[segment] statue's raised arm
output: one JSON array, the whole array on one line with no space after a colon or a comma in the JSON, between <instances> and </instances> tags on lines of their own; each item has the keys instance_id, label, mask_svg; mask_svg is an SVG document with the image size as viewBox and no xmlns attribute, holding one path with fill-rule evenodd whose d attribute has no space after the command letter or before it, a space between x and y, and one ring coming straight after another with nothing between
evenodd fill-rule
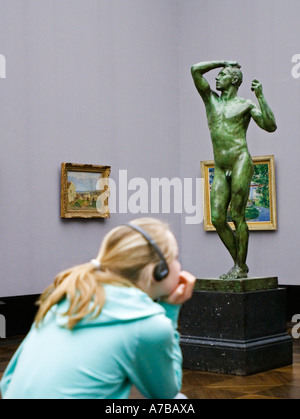
<instances>
[{"instance_id":1,"label":"statue's raised arm","mask_svg":"<svg viewBox=\"0 0 300 419\"><path fill-rule=\"evenodd\" d=\"M251 89L255 94L257 98L259 104L259 108L254 105L250 113L252 117L259 127L269 132L274 132L277 128L275 117L264 96L263 91L262 85L256 78L252 83Z\"/></svg>"},{"instance_id":2,"label":"statue's raised arm","mask_svg":"<svg viewBox=\"0 0 300 419\"><path fill-rule=\"evenodd\" d=\"M207 61L201 62L192 66L191 70L192 76L194 80L195 85L199 93L204 100L210 95L211 91L208 81L202 76L206 73L210 71L218 68L227 67L235 67L240 68L239 64L234 61L229 61L221 60L219 61Z\"/></svg>"}]
</instances>

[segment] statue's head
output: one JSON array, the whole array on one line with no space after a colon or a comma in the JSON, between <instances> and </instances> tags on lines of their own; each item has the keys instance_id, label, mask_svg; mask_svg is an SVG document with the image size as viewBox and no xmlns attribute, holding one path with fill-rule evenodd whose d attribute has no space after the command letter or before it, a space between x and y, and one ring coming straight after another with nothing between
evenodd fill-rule
<instances>
[{"instance_id":1,"label":"statue's head","mask_svg":"<svg viewBox=\"0 0 300 419\"><path fill-rule=\"evenodd\" d=\"M226 66L221 71L216 79L217 84L216 86L217 90L218 90L222 91L227 89L228 87L233 85L238 89L242 83L243 79L243 75L241 70L239 66Z\"/></svg>"}]
</instances>

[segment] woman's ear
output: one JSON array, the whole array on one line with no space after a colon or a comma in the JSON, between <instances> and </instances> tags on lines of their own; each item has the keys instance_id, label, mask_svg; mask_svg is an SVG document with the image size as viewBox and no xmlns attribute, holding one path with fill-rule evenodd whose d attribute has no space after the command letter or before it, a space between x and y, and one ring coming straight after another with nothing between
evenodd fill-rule
<instances>
[{"instance_id":1,"label":"woman's ear","mask_svg":"<svg viewBox=\"0 0 300 419\"><path fill-rule=\"evenodd\" d=\"M136 284L139 288L146 292L148 292L147 290L151 288L153 282L154 284L155 280L153 276L154 266L156 266L152 263L151 263L141 270L140 275Z\"/></svg>"}]
</instances>

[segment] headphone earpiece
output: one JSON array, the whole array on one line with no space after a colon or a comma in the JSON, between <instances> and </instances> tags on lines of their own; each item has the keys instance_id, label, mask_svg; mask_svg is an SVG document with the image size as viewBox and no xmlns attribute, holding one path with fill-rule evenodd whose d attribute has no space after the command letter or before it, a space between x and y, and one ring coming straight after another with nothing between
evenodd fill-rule
<instances>
[{"instance_id":1,"label":"headphone earpiece","mask_svg":"<svg viewBox=\"0 0 300 419\"><path fill-rule=\"evenodd\" d=\"M161 260L155 267L153 273L153 275L156 281L160 282L161 281L167 277L169 273L169 269L165 262L166 261Z\"/></svg>"},{"instance_id":2,"label":"headphone earpiece","mask_svg":"<svg viewBox=\"0 0 300 419\"><path fill-rule=\"evenodd\" d=\"M153 272L153 276L156 281L159 282L166 278L169 274L169 270L168 265L164 256L157 244L155 242L142 228L132 224L128 223L127 226L138 232L142 235L155 251L159 256L161 260L158 263L155 267Z\"/></svg>"}]
</instances>

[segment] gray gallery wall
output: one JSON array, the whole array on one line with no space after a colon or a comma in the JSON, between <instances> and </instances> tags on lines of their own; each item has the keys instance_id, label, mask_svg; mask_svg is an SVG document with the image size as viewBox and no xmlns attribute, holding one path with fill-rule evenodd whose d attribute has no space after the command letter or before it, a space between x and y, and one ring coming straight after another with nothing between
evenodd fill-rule
<instances>
[{"instance_id":1,"label":"gray gallery wall","mask_svg":"<svg viewBox=\"0 0 300 419\"><path fill-rule=\"evenodd\" d=\"M300 52L298 43L300 32L298 21L300 6L298 0L289 0L289 4L275 0L256 1L219 0L0 0L0 53L6 58L6 78L0 78L1 103L0 126L1 255L0 296L32 294L42 292L57 272L74 264L84 262L95 256L102 237L111 227L141 215L154 215L169 221L179 240L183 267L192 271L198 276L215 276L230 266L230 260L215 233L204 233L202 223L195 224L187 206L171 206L171 212L151 207L151 183L154 179L191 180L191 194L196 197L196 179L200 177L200 161L213 158L203 106L194 88L190 74L190 66L201 59L236 59L243 65L245 81L240 94L251 98L250 83L256 77L262 80L267 98L277 117L278 131L273 134L265 133L252 123L248 134L250 152L254 155L274 154L276 163L278 219L278 232L255 232L250 237L249 262L252 275L278 275L282 284L300 284L297 274L299 232L298 207L300 96L300 80L292 77L292 56ZM116 199L110 200L115 210L109 220L60 220L60 166L62 162L112 165L111 176L116 186ZM127 193L127 209L120 205L120 197ZM148 203L144 192L148 185Z\"/></svg>"},{"instance_id":2,"label":"gray gallery wall","mask_svg":"<svg viewBox=\"0 0 300 419\"><path fill-rule=\"evenodd\" d=\"M0 296L20 295L41 292L59 271L75 264L87 261L96 256L103 234L114 226L141 215L128 213L115 214L107 221L60 220L60 164L65 162L112 165L111 177L118 183L119 170L127 170L128 181L140 177L149 181L152 176L172 178L179 173L178 98L177 30L178 32L176 2L155 0L0 0L0 53L6 57L6 79L0 79L1 99L0 125L1 139L0 189L1 193L1 257ZM173 226L180 233L180 216ZM174 215L167 218L173 223Z\"/></svg>"}]
</instances>

